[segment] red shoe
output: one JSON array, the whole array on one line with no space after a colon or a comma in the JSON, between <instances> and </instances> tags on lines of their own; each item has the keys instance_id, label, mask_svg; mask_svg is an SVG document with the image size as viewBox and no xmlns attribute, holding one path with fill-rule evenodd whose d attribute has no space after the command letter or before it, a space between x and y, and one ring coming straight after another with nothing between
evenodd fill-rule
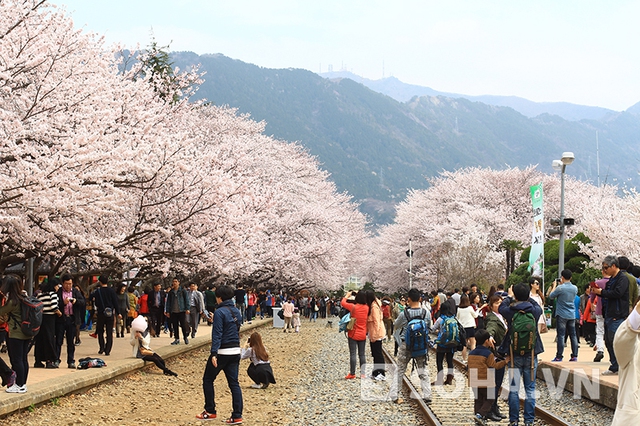
<instances>
[{"instance_id":1,"label":"red shoe","mask_svg":"<svg viewBox=\"0 0 640 426\"><path fill-rule=\"evenodd\" d=\"M356 378L355 374L347 374L349 375L345 376L345 379L349 380L350 379L354 379Z\"/></svg>"},{"instance_id":2,"label":"red shoe","mask_svg":"<svg viewBox=\"0 0 640 426\"><path fill-rule=\"evenodd\" d=\"M243 422L242 418L228 418L227 420L226 418L225 424L242 424Z\"/></svg>"},{"instance_id":3,"label":"red shoe","mask_svg":"<svg viewBox=\"0 0 640 426\"><path fill-rule=\"evenodd\" d=\"M208 413L206 410L201 413L196 415L195 417L200 420L211 420L216 418L217 416L217 414L213 413Z\"/></svg>"},{"instance_id":4,"label":"red shoe","mask_svg":"<svg viewBox=\"0 0 640 426\"><path fill-rule=\"evenodd\" d=\"M97 338L97 336L98 338L97 333L92 333L88 335L93 338Z\"/></svg>"}]
</instances>

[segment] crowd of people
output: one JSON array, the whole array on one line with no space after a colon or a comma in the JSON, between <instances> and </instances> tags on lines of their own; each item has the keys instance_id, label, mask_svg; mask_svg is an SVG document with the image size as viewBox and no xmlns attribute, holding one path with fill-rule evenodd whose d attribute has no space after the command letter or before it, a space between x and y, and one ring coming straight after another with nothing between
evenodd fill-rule
<instances>
[{"instance_id":1,"label":"crowd of people","mask_svg":"<svg viewBox=\"0 0 640 426\"><path fill-rule=\"evenodd\" d=\"M219 372L224 371L231 392L233 409L228 425L242 423L242 392L237 381L240 359L251 360L247 373L256 389L265 389L275 381L268 354L259 333L253 333L242 348L239 338L240 324L272 315L273 308L281 308L285 325L282 330L299 332L303 319L310 321L348 313L347 337L349 352L349 371L345 379L365 378L366 344L368 339L373 366L370 378L377 381L387 380L387 368L382 353L383 341L393 341L398 370L390 384L389 399L401 404L400 381L411 361L418 372L423 400L431 402L433 387L454 384L453 363L454 353L460 352L469 372L469 383L475 394L475 422L481 425L507 418L498 409L496 391L509 371L509 420L511 426L519 425L520 406L518 392L522 380L525 390L524 425L533 425L535 404L535 380L539 355L544 351L540 334L548 332L549 324L556 328L555 355L550 362L564 362L564 349L570 341L571 354L568 363L577 361L581 336L595 353L594 362L601 362L607 353L610 364L604 375L621 374L620 387L625 390L623 378L635 373L634 352L616 341L616 331L622 327L627 342L640 335L640 302L637 306L640 269L633 266L626 257L607 256L602 263L602 278L589 284L581 295L568 268L543 292L541 278L535 276L506 290L503 285L493 286L486 293L475 284L448 292L439 289L424 294L415 289L396 299L389 296L379 298L373 290L349 292L341 299L304 292L294 295L283 292L246 290L241 286L209 286L201 292L193 282L183 286L178 278L173 279L170 288L156 282L140 294L137 288L123 284L111 286L106 276L101 276L93 289L86 294L67 273L44 281L34 295L43 303L41 330L33 338L18 327L22 301L26 296L21 276L4 276L1 289L0 324L0 344L7 344L11 368L0 358L0 376L7 392L26 393L29 368L27 355L34 346L35 368L59 368L64 347L68 368L76 368L75 347L81 343L79 331L95 329L90 335L98 339L98 355L110 356L114 334L118 338L129 332L134 356L154 363L167 375L176 375L151 348L151 338L170 333L175 346L195 337L202 320L211 325L212 349L203 374L204 411L195 417L205 420L217 417L213 384ZM430 345L436 349L436 376L432 382L428 375L426 354L416 352L408 330L417 323L422 323L431 334ZM616 413L616 419L635 413L628 405ZM543 313L551 308L550 319Z\"/></svg>"},{"instance_id":2,"label":"crowd of people","mask_svg":"<svg viewBox=\"0 0 640 426\"><path fill-rule=\"evenodd\" d=\"M378 345L381 341L393 339L398 373L390 388L390 400L402 402L398 395L401 379L409 362L414 361L420 380L423 400L431 402L432 387L453 384L453 359L456 352L460 352L469 372L469 385L475 390L475 422L482 425L508 417L511 426L519 425L520 407L518 392L522 381L525 391L523 415L525 425L532 425L535 417L535 381L539 357L544 351L540 334L548 332L550 324L556 329L555 356L548 358L549 362L565 362L564 349L570 341L571 354L567 362L577 362L580 338L595 352L594 362L602 362L607 351L610 365L603 375L617 375L620 368L619 357L624 355L626 368L640 369L633 361L634 351L629 352L629 346L616 345L616 331L625 323L624 332L636 337L640 336L640 303L638 297L640 270L625 257L607 256L602 263L602 278L589 284L581 294L576 285L571 282L572 272L566 268L544 293L541 277L532 276L528 281L505 289L503 285L492 287L487 294L474 285L446 293L441 289L422 294L415 289L396 300L386 295L379 300L371 290L347 294L340 304L356 320L347 332L350 359L349 372L344 379L366 378L364 369L366 362L365 345L368 337L374 365L371 380L385 380L385 368ZM407 323L417 318L425 318L429 325L436 352L436 379L430 382L425 366L426 357L411 358L405 339ZM496 401L496 391L502 384L507 370L509 377L508 416L501 414ZM457 324L462 341L453 346L441 336L453 321ZM639 414L640 407L627 405L616 411L616 419L631 413ZM487 374L494 374L493 386L487 386Z\"/></svg>"}]
</instances>

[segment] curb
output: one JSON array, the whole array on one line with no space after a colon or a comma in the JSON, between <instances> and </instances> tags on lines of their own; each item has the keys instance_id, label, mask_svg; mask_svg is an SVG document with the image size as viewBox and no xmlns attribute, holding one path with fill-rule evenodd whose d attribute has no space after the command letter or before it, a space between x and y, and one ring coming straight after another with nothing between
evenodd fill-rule
<instances>
[{"instance_id":1,"label":"curb","mask_svg":"<svg viewBox=\"0 0 640 426\"><path fill-rule=\"evenodd\" d=\"M137 358L130 357L123 359L111 361L106 357L107 366L102 368L91 368L83 371L80 375L48 380L31 385L27 384L28 392L23 394L5 394L0 405L0 418L4 417L17 411L49 402L53 399L92 388L102 383L110 381L142 369L148 365L154 363L149 363ZM211 335L190 340L190 345L163 346L154 351L163 358L168 359L200 348L211 343ZM241 334L251 330L272 323L271 319L255 320L250 324L244 323L240 331Z\"/></svg>"}]
</instances>

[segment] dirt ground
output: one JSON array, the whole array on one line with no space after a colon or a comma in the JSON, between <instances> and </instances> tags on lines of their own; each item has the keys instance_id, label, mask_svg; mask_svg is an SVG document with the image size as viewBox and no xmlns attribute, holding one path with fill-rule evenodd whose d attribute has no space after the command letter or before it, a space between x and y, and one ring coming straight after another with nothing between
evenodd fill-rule
<instances>
[{"instance_id":1,"label":"dirt ground","mask_svg":"<svg viewBox=\"0 0 640 426\"><path fill-rule=\"evenodd\" d=\"M178 425L201 424L194 416L203 410L202 376L209 352L206 347L181 356L167 360L168 367L178 373L179 377L167 377L154 365L120 379L96 387L84 393L54 399L48 404L36 407L0 420L0 425ZM292 420L286 410L287 402L293 397L296 384L300 383L300 369L305 367L298 361L318 349L323 339L309 338L312 327L306 327L306 333L283 333L281 329L273 329L270 325L258 328L270 352L274 374L278 383L266 389L252 389L248 387L253 383L245 373L250 361L242 360L240 367L240 382L243 392L245 425L277 425ZM217 379L215 385L218 418L209 424L221 424L231 414L231 398L223 373ZM251 331L241 336L242 343L246 341ZM316 333L321 330L320 323L314 327Z\"/></svg>"}]
</instances>

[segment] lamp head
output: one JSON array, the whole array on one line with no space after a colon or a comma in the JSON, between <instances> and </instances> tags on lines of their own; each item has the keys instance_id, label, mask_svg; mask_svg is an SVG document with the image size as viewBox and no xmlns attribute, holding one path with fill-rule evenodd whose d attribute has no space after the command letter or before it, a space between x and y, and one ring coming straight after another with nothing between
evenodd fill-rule
<instances>
[{"instance_id":1,"label":"lamp head","mask_svg":"<svg viewBox=\"0 0 640 426\"><path fill-rule=\"evenodd\" d=\"M571 165L575 158L573 152L563 152L561 162L565 165Z\"/></svg>"},{"instance_id":2,"label":"lamp head","mask_svg":"<svg viewBox=\"0 0 640 426\"><path fill-rule=\"evenodd\" d=\"M562 171L563 165L562 161L560 160L553 160L552 164L552 168L556 171Z\"/></svg>"}]
</instances>

